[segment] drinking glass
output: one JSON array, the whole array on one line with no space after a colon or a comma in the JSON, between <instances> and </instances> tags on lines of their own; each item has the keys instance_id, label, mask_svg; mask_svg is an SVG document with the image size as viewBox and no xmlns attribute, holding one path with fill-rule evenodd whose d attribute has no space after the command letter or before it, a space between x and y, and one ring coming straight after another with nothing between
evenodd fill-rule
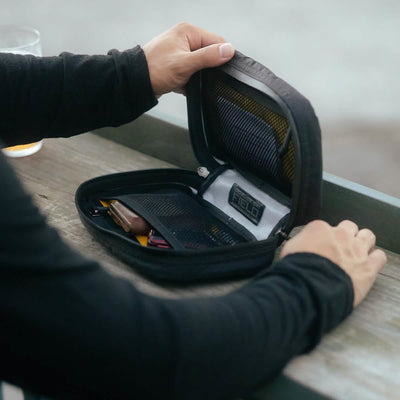
<instances>
[{"instance_id":1,"label":"drinking glass","mask_svg":"<svg viewBox=\"0 0 400 400\"><path fill-rule=\"evenodd\" d=\"M16 54L42 56L40 38L40 33L35 29L27 27L11 26L0 26L0 52L12 53ZM2 150L4 154L10 157L24 157L36 153L42 146L42 141L32 143L19 145L6 148Z\"/></svg>"}]
</instances>

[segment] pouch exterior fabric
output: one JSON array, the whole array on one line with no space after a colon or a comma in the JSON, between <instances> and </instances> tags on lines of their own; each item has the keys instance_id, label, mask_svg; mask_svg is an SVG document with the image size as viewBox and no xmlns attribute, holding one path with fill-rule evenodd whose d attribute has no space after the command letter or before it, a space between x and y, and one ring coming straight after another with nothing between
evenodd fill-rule
<instances>
[{"instance_id":1,"label":"pouch exterior fabric","mask_svg":"<svg viewBox=\"0 0 400 400\"><path fill-rule=\"evenodd\" d=\"M193 76L186 87L189 127L193 148L200 165L210 173L207 177L198 176L194 171L176 170L155 170L128 172L95 178L82 184L76 192L76 203L82 222L93 235L117 256L151 278L172 281L192 281L249 276L272 264L277 246L294 226L303 224L317 217L321 207L322 163L320 131L318 121L310 104L301 94L262 65L236 51L233 60L221 67L201 71ZM101 198L117 199L140 215L164 237L173 249L158 249L141 246L136 240L110 221L107 215L103 217L91 213Z\"/></svg>"}]
</instances>

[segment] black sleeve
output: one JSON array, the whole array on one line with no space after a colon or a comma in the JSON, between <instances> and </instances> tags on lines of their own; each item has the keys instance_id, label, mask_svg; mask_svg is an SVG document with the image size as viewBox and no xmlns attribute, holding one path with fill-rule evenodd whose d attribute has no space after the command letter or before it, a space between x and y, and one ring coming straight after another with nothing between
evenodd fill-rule
<instances>
[{"instance_id":1,"label":"black sleeve","mask_svg":"<svg viewBox=\"0 0 400 400\"><path fill-rule=\"evenodd\" d=\"M18 182L12 170L0 154L0 178L2 189L0 200L0 318L0 378L54 398L105 399L158 399L201 400L232 399L251 390L276 375L291 357L314 347L323 333L333 328L349 314L352 308L353 294L350 279L341 269L326 259L312 254L294 254L280 261L240 289L221 297L178 300L165 300L145 295L137 291L130 282L107 273L96 263L72 251L46 222Z\"/></svg>"},{"instance_id":2,"label":"black sleeve","mask_svg":"<svg viewBox=\"0 0 400 400\"><path fill-rule=\"evenodd\" d=\"M141 48L139 46L124 52L113 50L106 55L91 56L63 53L57 57L40 57L0 53L0 138L7 145L27 143L46 137L70 136L100 127L121 125L134 119L157 103L152 90L145 56Z\"/></svg>"}]
</instances>

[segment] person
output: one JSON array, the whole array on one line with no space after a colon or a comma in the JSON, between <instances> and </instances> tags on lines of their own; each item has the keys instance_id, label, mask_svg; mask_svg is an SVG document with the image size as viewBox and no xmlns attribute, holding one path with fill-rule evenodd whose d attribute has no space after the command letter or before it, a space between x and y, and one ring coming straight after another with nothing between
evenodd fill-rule
<instances>
[{"instance_id":1,"label":"person","mask_svg":"<svg viewBox=\"0 0 400 400\"><path fill-rule=\"evenodd\" d=\"M274 377L293 356L313 349L324 334L345 319L367 294L378 272L386 263L385 254L375 248L375 235L367 229L359 229L354 222L344 221L333 227L322 221L311 222L283 247L280 260L239 289L220 297L167 300L142 294L128 281L109 274L97 263L72 250L47 223L2 155L0 159L1 204L0 225L1 236L0 251L0 378L49 397L83 399L233 399L250 392ZM45 137L69 136L107 125L116 126L132 120L156 104L156 97L171 91L182 92L191 74L203 68L221 65L233 56L234 48L218 35L183 22L144 45L122 52L112 50L106 55L86 56L63 53L57 57L40 57L5 54L0 55L0 136L5 146L35 141Z\"/></svg>"}]
</instances>

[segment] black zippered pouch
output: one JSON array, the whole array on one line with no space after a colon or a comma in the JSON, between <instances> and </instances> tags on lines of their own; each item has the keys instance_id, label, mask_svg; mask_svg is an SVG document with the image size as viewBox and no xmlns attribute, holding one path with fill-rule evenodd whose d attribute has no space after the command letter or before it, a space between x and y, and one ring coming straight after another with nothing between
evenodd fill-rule
<instances>
[{"instance_id":1,"label":"black zippered pouch","mask_svg":"<svg viewBox=\"0 0 400 400\"><path fill-rule=\"evenodd\" d=\"M310 104L300 93L256 61L237 52L234 58L222 67L204 70L194 75L186 86L189 128L193 148L200 165L197 171L178 169L160 169L126 172L103 176L82 183L76 193L76 204L81 220L93 236L122 260L151 278L172 281L198 281L251 275L271 264L277 247L288 235L294 226L301 225L318 217L321 202L322 164L320 130L318 121ZM133 235L126 232L112 220L99 203L100 198L105 201L117 200L149 223L168 244L171 248L158 248L141 245Z\"/></svg>"}]
</instances>

